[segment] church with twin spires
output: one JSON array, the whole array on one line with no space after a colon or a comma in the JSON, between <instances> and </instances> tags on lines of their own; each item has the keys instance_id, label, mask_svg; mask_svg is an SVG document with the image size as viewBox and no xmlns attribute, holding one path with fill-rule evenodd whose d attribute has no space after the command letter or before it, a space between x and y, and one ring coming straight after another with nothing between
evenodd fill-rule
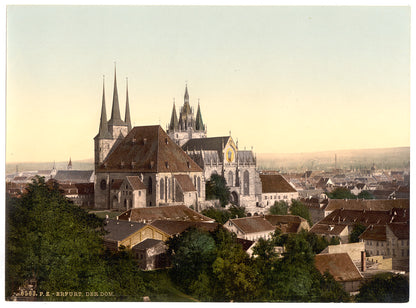
<instances>
[{"instance_id":1,"label":"church with twin spires","mask_svg":"<svg viewBox=\"0 0 416 308\"><path fill-rule=\"evenodd\" d=\"M246 207L246 211L253 214L265 214L264 207L273 204L262 200L273 197L263 195L264 177L260 178L256 158L251 150L241 150L231 136L207 137L207 127L203 122L199 99L196 116L190 102L187 84L185 88L184 103L177 114L174 101L170 121L165 132L160 125L131 127L128 87L126 83L125 112L124 120L121 119L116 75L115 71L112 101L111 116L108 121L107 118L104 81L103 86L99 131L94 140L94 158L95 170L94 193L96 209L112 209L122 211L134 208L176 205L186 205L199 211L214 204L205 200L205 183L215 174L224 176L231 193L231 203Z\"/></svg>"}]
</instances>

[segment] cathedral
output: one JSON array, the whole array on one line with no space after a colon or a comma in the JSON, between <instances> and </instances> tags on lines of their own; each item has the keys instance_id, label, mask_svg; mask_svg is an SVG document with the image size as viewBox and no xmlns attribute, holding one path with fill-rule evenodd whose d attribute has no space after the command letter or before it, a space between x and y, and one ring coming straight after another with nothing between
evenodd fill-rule
<instances>
[{"instance_id":1,"label":"cathedral","mask_svg":"<svg viewBox=\"0 0 416 308\"><path fill-rule=\"evenodd\" d=\"M246 208L247 213L258 214L265 214L268 207L281 197L285 199L296 198L289 184L283 177L277 180L267 175L259 175L256 158L251 150L241 150L231 136L207 137L207 127L203 122L199 99L196 116L190 102L187 84L185 88L184 102L178 115L174 102L170 121L165 132L159 125L131 127L128 88L126 84L126 100L124 121L121 119L117 86L117 80L115 71L112 102L111 117L107 121L104 81L103 88L99 131L94 140L95 181L94 186L95 208L100 209L128 210L133 208L172 205L184 205L199 210L214 204L205 200L205 183L215 174L224 176L231 193L231 203Z\"/></svg>"},{"instance_id":2,"label":"cathedral","mask_svg":"<svg viewBox=\"0 0 416 308\"><path fill-rule=\"evenodd\" d=\"M111 118L107 121L104 82L103 89L100 124L98 134L94 137L95 151L94 159L95 169L94 194L95 202L95 208L100 209L128 210L132 208L171 205L182 205L193 206L196 210L205 199L205 182L202 169L174 142L159 125L149 126L142 126L131 128L128 90L126 86L126 105L124 122L121 118L120 113L116 74L115 72Z\"/></svg>"}]
</instances>

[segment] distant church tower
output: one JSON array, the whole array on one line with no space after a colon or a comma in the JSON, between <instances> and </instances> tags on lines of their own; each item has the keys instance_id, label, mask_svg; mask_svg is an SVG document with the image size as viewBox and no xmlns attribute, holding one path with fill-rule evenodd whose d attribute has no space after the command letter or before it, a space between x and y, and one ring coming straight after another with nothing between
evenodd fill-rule
<instances>
[{"instance_id":1,"label":"distant church tower","mask_svg":"<svg viewBox=\"0 0 416 308\"><path fill-rule=\"evenodd\" d=\"M95 167L104 162L104 161L113 148L126 136L131 129L130 113L128 91L128 85L126 85L126 98L125 121L122 120L120 114L117 85L116 72L115 68L114 77L114 83L112 107L111 118L107 121L105 97L105 90L104 77L103 80L103 86L102 103L100 123L98 133L94 138L94 146L95 158L94 156Z\"/></svg>"},{"instance_id":2,"label":"distant church tower","mask_svg":"<svg viewBox=\"0 0 416 308\"><path fill-rule=\"evenodd\" d=\"M181 146L191 139L206 138L207 134L206 126L203 124L199 101L198 102L198 106L196 118L194 116L193 108L190 107L188 90L186 85L185 89L184 104L180 109L179 120L176 111L175 102L173 102L173 107L172 111L171 120L167 130L169 137L174 141L180 146Z\"/></svg>"}]
</instances>

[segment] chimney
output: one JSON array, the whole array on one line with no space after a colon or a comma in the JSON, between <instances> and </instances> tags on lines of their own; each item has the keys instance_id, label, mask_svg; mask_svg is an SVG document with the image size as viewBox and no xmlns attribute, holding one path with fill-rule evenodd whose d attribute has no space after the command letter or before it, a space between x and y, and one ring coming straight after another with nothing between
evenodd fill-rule
<instances>
[{"instance_id":1,"label":"chimney","mask_svg":"<svg viewBox=\"0 0 416 308\"><path fill-rule=\"evenodd\" d=\"M366 271L366 254L365 250L363 251L361 251L361 271L364 272Z\"/></svg>"},{"instance_id":2,"label":"chimney","mask_svg":"<svg viewBox=\"0 0 416 308\"><path fill-rule=\"evenodd\" d=\"M131 217L129 217L128 219L129 223L131 221Z\"/></svg>"},{"instance_id":3,"label":"chimney","mask_svg":"<svg viewBox=\"0 0 416 308\"><path fill-rule=\"evenodd\" d=\"M116 216L116 220L119 220L119 216Z\"/></svg>"}]
</instances>

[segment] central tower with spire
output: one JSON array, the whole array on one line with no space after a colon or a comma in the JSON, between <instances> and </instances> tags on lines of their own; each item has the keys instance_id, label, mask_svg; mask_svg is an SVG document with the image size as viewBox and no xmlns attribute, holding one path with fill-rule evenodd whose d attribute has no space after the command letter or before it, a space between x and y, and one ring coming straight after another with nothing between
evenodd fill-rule
<instances>
[{"instance_id":1,"label":"central tower with spire","mask_svg":"<svg viewBox=\"0 0 416 308\"><path fill-rule=\"evenodd\" d=\"M105 95L105 90L104 75L103 78L103 85L102 102L100 123L98 134L94 137L95 150L94 148L95 154L94 160L96 169L105 159L116 145L126 136L131 129L130 110L129 105L128 86L126 83L126 98L125 121L121 119L117 86L116 67L114 70L114 82L112 106L111 117L107 122Z\"/></svg>"},{"instance_id":2,"label":"central tower with spire","mask_svg":"<svg viewBox=\"0 0 416 308\"><path fill-rule=\"evenodd\" d=\"M180 110L179 119L176 112L175 101L173 102L173 106L170 124L169 124L167 128L167 132L170 138L174 141L180 146L181 146L191 139L206 138L207 136L207 132L206 125L203 124L199 101L198 102L198 107L196 117L196 119L194 115L194 111L189 102L189 95L187 86L186 84L184 99L184 103Z\"/></svg>"}]
</instances>

